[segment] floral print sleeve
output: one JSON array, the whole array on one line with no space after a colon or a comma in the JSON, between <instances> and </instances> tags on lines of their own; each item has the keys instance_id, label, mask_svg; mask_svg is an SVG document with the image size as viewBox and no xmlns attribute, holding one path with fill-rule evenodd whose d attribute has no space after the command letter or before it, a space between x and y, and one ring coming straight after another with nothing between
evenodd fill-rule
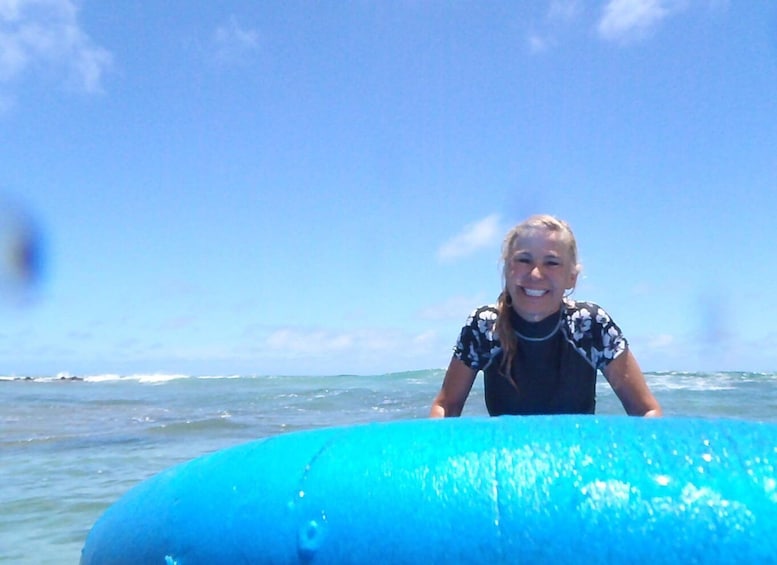
<instances>
[{"instance_id":1,"label":"floral print sleeve","mask_svg":"<svg viewBox=\"0 0 777 565\"><path fill-rule=\"evenodd\" d=\"M566 305L568 335L578 353L586 359L595 369L602 370L607 364L627 350L628 344L620 329L605 310L596 304L590 302L568 301Z\"/></svg>"},{"instance_id":2,"label":"floral print sleeve","mask_svg":"<svg viewBox=\"0 0 777 565\"><path fill-rule=\"evenodd\" d=\"M498 310L493 306L484 306L475 310L467 319L454 348L454 357L460 360L469 367L477 371L485 369L500 349L498 342L495 336L495 324Z\"/></svg>"}]
</instances>

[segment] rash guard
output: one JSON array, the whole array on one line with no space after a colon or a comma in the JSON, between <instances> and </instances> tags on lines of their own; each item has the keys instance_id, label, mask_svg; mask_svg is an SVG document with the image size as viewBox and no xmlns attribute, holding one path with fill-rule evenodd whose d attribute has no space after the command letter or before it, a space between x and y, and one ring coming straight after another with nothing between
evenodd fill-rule
<instances>
[{"instance_id":1,"label":"rash guard","mask_svg":"<svg viewBox=\"0 0 777 565\"><path fill-rule=\"evenodd\" d=\"M494 305L482 306L473 312L462 329L454 350L454 356L476 371L483 371L486 405L490 415L573 414L593 414L595 410L595 391L597 371L627 350L628 345L619 328L601 307L593 303L565 299L559 311L539 322L527 322L510 309L511 325L517 337L517 351L513 361L509 377L502 374L501 366L503 352L495 328L498 312Z\"/></svg>"}]
</instances>

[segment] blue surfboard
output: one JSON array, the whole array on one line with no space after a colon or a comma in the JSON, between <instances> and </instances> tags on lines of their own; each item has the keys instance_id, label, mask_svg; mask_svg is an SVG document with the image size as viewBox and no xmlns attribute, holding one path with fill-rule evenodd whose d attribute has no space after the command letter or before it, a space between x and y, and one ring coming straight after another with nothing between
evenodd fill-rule
<instances>
[{"instance_id":1,"label":"blue surfboard","mask_svg":"<svg viewBox=\"0 0 777 565\"><path fill-rule=\"evenodd\" d=\"M347 563L648 563L773 562L777 560L777 425L735 420L569 416L540 416L404 421L322 429L285 434L226 449L166 470L133 488L102 515L90 531L82 552L82 565L128 564Z\"/></svg>"}]
</instances>

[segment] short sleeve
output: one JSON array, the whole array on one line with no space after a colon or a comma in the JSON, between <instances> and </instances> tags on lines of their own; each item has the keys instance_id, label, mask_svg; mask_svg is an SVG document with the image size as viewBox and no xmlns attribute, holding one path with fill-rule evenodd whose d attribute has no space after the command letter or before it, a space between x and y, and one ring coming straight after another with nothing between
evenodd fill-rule
<instances>
[{"instance_id":1,"label":"short sleeve","mask_svg":"<svg viewBox=\"0 0 777 565\"><path fill-rule=\"evenodd\" d=\"M594 368L601 370L628 349L628 343L621 330L605 310L598 305L590 302L575 302L568 306L568 328L575 346L579 353L585 357Z\"/></svg>"},{"instance_id":2,"label":"short sleeve","mask_svg":"<svg viewBox=\"0 0 777 565\"><path fill-rule=\"evenodd\" d=\"M475 310L468 318L461 331L454 349L454 357L460 360L469 367L477 371L485 368L499 349L495 336L495 327L497 315L497 309L493 306L484 306Z\"/></svg>"}]
</instances>

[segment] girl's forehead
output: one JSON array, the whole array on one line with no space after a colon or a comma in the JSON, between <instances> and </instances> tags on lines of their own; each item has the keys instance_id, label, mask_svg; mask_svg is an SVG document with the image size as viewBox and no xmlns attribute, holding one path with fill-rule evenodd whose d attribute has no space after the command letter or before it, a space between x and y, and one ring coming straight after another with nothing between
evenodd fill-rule
<instances>
[{"instance_id":1,"label":"girl's forehead","mask_svg":"<svg viewBox=\"0 0 777 565\"><path fill-rule=\"evenodd\" d=\"M511 247L512 251L539 249L543 249L555 251L567 251L571 247L560 232L541 228L532 228L516 236L512 243Z\"/></svg>"}]
</instances>

